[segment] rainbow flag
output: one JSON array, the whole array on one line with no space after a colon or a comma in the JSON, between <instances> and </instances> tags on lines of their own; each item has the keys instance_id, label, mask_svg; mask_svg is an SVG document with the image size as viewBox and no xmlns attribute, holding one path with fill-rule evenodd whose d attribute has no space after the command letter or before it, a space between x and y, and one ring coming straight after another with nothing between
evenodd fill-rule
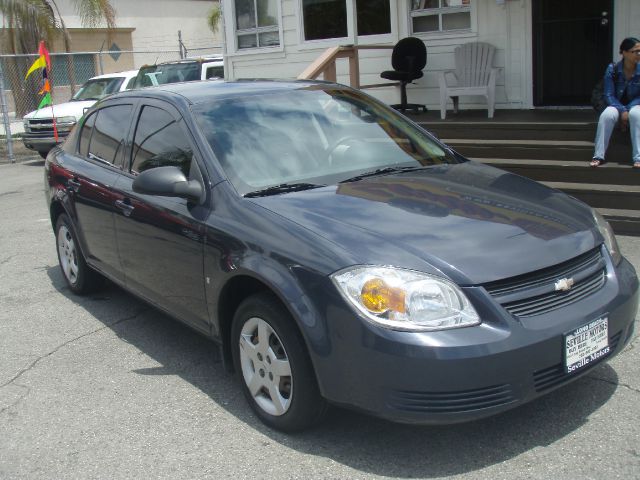
<instances>
[{"instance_id":1,"label":"rainbow flag","mask_svg":"<svg viewBox=\"0 0 640 480\"><path fill-rule=\"evenodd\" d=\"M45 46L45 42L41 40L38 50L39 56L29 68L25 76L25 81L34 72L38 70L42 70L43 84L41 89L38 94L40 95L44 94L38 106L38 110L46 106L51 106L52 110L53 127L55 140L58 141L58 135L56 125L55 116L53 113L53 104L51 92L51 85L49 79L49 73L51 69L51 65L49 53Z\"/></svg>"}]
</instances>

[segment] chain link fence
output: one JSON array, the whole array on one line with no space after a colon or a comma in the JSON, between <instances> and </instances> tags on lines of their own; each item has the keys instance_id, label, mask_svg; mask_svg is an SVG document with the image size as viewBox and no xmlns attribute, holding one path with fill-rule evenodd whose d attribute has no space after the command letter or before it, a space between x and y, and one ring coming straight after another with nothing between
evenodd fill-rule
<instances>
[{"instance_id":1,"label":"chain link fence","mask_svg":"<svg viewBox=\"0 0 640 480\"><path fill-rule=\"evenodd\" d=\"M72 53L51 53L51 69L50 74L51 94L54 105L69 101L78 89L90 78L99 75L137 69L144 65L180 59L222 54L222 47L187 49L181 45L180 49L173 50L76 52ZM23 116L37 108L42 96L39 92L42 85L42 76L36 71L25 80L26 73L33 62L37 59L39 55L0 55L0 153L0 163L12 162L24 156L33 156L32 152L25 149L20 140L23 130Z\"/></svg>"}]
</instances>

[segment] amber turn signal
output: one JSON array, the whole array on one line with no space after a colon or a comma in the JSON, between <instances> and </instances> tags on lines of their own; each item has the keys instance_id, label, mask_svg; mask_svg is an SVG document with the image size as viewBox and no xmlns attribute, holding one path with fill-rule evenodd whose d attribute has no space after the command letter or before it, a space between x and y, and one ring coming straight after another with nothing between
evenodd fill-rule
<instances>
[{"instance_id":1,"label":"amber turn signal","mask_svg":"<svg viewBox=\"0 0 640 480\"><path fill-rule=\"evenodd\" d=\"M405 292L400 289L392 287L387 284L380 278L375 278L365 282L361 291L361 300L364 307L371 312L377 314L384 313L391 310L400 313L405 313Z\"/></svg>"}]
</instances>

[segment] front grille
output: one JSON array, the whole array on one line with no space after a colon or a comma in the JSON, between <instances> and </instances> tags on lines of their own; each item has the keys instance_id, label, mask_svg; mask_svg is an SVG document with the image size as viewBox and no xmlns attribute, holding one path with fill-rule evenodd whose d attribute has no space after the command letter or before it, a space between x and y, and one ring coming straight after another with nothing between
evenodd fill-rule
<instances>
[{"instance_id":1,"label":"front grille","mask_svg":"<svg viewBox=\"0 0 640 480\"><path fill-rule=\"evenodd\" d=\"M53 126L52 119L28 119L28 128L29 132L36 133L49 133L53 134Z\"/></svg>"},{"instance_id":2,"label":"front grille","mask_svg":"<svg viewBox=\"0 0 640 480\"><path fill-rule=\"evenodd\" d=\"M504 405L516 401L510 385L505 384L478 389L453 392L428 392L406 391L392 391L388 400L389 406L394 409L412 412L427 413L460 413Z\"/></svg>"},{"instance_id":3,"label":"front grille","mask_svg":"<svg viewBox=\"0 0 640 480\"><path fill-rule=\"evenodd\" d=\"M606 279L605 262L599 247L561 264L527 274L487 284L483 286L507 311L516 316L523 317L540 315L576 302L590 295L601 288L605 283ZM555 283L562 278L575 280L572 288L567 291L556 290Z\"/></svg>"},{"instance_id":4,"label":"front grille","mask_svg":"<svg viewBox=\"0 0 640 480\"><path fill-rule=\"evenodd\" d=\"M575 374L569 374L565 372L563 363L558 363L560 364L533 372L533 377L534 385L537 392L543 392L561 384L571 379ZM614 352L620 340L622 332L620 331L609 338L609 344L611 353ZM606 359L609 355L607 355L597 360L580 370L581 371L587 370L598 364L602 360Z\"/></svg>"}]
</instances>

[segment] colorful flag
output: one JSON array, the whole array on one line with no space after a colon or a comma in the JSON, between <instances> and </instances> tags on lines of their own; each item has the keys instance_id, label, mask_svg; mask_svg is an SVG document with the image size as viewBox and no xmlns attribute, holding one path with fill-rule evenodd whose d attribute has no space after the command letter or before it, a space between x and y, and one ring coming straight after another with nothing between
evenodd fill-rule
<instances>
[{"instance_id":1,"label":"colorful flag","mask_svg":"<svg viewBox=\"0 0 640 480\"><path fill-rule=\"evenodd\" d=\"M44 107L52 104L51 94L47 92L43 98L38 106L38 110ZM54 127L55 129L55 124ZM58 132L53 132L56 133Z\"/></svg>"},{"instance_id":2,"label":"colorful flag","mask_svg":"<svg viewBox=\"0 0 640 480\"><path fill-rule=\"evenodd\" d=\"M46 92L51 92L51 89L50 84L48 79L46 79L45 78L43 88L37 93L42 94Z\"/></svg>"},{"instance_id":3,"label":"colorful flag","mask_svg":"<svg viewBox=\"0 0 640 480\"><path fill-rule=\"evenodd\" d=\"M38 93L40 95L44 94L38 106L38 110L46 106L51 106L52 112L52 120L55 140L58 141L58 134L56 124L56 119L53 110L53 104L51 90L51 86L48 73L51 68L51 65L49 53L45 46L44 41L41 41L38 49L39 57L34 62L28 70L26 75L25 80L36 70L42 70L43 82L42 87Z\"/></svg>"},{"instance_id":4,"label":"colorful flag","mask_svg":"<svg viewBox=\"0 0 640 480\"><path fill-rule=\"evenodd\" d=\"M49 53L45 46L44 41L41 41L38 48L39 57L34 62L29 69L25 77L25 81L34 71L41 69L51 69L50 58Z\"/></svg>"}]
</instances>

